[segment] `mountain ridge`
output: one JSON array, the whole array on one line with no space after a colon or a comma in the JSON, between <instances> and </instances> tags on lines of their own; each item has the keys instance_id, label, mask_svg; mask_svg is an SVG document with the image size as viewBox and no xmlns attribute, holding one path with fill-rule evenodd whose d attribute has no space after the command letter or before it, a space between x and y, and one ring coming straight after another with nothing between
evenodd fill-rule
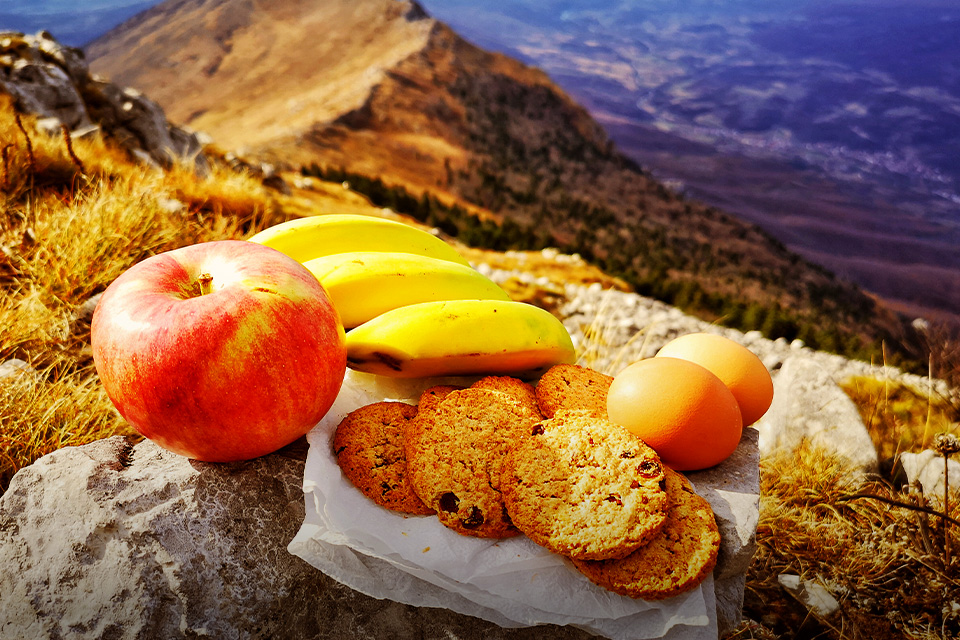
<instances>
[{"instance_id":1,"label":"mountain ridge","mask_svg":"<svg viewBox=\"0 0 960 640\"><path fill-rule=\"evenodd\" d=\"M527 243L578 251L642 291L724 323L771 331L827 348L837 348L837 339L826 335L840 332L848 350L889 340L905 331L903 321L863 292L790 251L758 227L670 191L617 149L599 124L540 70L472 45L411 2L368 0L354 3L294 1L268 12L252 0L169 0L135 24L119 27L87 48L93 69L145 92L163 105L172 119L209 132L216 142L291 169L313 166L355 176L373 176L416 197L443 203L448 212L426 212L450 221L449 207L459 207L512 227ZM224 15L232 20L230 38L223 38Z\"/></svg>"}]
</instances>

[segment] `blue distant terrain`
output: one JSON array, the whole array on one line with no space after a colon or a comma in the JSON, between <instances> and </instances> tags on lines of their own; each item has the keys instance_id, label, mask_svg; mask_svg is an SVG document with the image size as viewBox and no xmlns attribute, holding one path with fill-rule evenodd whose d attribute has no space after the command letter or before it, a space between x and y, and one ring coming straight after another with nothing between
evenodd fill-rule
<instances>
[{"instance_id":1,"label":"blue distant terrain","mask_svg":"<svg viewBox=\"0 0 960 640\"><path fill-rule=\"evenodd\" d=\"M904 312L935 315L938 308L960 315L960 95L960 2L941 0L505 0L480 4L469 0L423 0L427 10L479 46L508 54L545 70L604 126L620 149L673 188L762 226L792 249L836 273L890 299L924 301L905 305Z\"/></svg>"},{"instance_id":2,"label":"blue distant terrain","mask_svg":"<svg viewBox=\"0 0 960 640\"><path fill-rule=\"evenodd\" d=\"M482 47L502 51L540 67L594 111L604 121L641 123L725 150L786 159L800 166L816 166L835 178L864 183L875 181L898 187L897 199L932 213L960 210L960 3L937 0L758 1L576 0L502 0L493 4L461 0L425 0L427 10Z\"/></svg>"},{"instance_id":3,"label":"blue distant terrain","mask_svg":"<svg viewBox=\"0 0 960 640\"><path fill-rule=\"evenodd\" d=\"M159 3L155 0L0 0L0 30L9 30L31 33L46 29L61 43L81 47L140 12Z\"/></svg>"}]
</instances>

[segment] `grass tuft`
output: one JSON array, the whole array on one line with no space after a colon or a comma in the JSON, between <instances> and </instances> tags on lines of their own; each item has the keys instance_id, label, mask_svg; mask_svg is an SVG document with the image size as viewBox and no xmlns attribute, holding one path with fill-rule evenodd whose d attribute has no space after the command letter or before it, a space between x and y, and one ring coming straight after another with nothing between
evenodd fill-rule
<instances>
[{"instance_id":1,"label":"grass tuft","mask_svg":"<svg viewBox=\"0 0 960 640\"><path fill-rule=\"evenodd\" d=\"M783 637L878 638L955 638L960 631L960 564L944 562L942 541L946 532L954 547L960 539L956 526L945 530L943 519L909 507L925 505L922 496L912 492L900 493L881 480L858 480L844 471L842 461L808 447L761 462L761 502L757 552L748 573L745 612ZM838 613L821 619L787 595L776 580L780 574L792 574L823 585L840 604ZM886 499L847 499L857 494L874 495ZM954 507L949 515L955 518L960 512Z\"/></svg>"},{"instance_id":2,"label":"grass tuft","mask_svg":"<svg viewBox=\"0 0 960 640\"><path fill-rule=\"evenodd\" d=\"M931 390L918 390L898 381L857 375L842 383L841 387L856 404L881 460L893 460L902 452L917 452L931 448L937 434L956 431L957 409L949 399L941 397Z\"/></svg>"},{"instance_id":3,"label":"grass tuft","mask_svg":"<svg viewBox=\"0 0 960 640\"><path fill-rule=\"evenodd\" d=\"M113 435L134 433L114 409L98 379L88 370L61 373L52 368L36 372L26 372L0 380L0 453L0 488L6 488L15 472L27 461L35 460L62 447L81 445Z\"/></svg>"}]
</instances>

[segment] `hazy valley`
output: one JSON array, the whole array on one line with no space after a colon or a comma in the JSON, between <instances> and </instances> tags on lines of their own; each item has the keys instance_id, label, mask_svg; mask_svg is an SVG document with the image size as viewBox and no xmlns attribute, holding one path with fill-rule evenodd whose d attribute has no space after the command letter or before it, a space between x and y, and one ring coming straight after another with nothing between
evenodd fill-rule
<instances>
[{"instance_id":1,"label":"hazy valley","mask_svg":"<svg viewBox=\"0 0 960 640\"><path fill-rule=\"evenodd\" d=\"M960 141L960 68L957 53L960 11L946 3L750 3L719 8L702 3L679 6L655 0L624 3L595 2L499 3L495 6L427 1L426 6L472 41L538 65L593 113L621 149L670 185L759 224L801 254L917 313L960 312L960 165L953 150Z\"/></svg>"}]
</instances>

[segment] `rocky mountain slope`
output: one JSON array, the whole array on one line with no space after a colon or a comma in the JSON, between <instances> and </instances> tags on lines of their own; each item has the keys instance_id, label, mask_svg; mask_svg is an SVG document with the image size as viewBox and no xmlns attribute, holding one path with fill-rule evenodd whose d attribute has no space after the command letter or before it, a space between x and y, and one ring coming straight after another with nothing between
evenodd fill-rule
<instances>
[{"instance_id":1,"label":"rocky mountain slope","mask_svg":"<svg viewBox=\"0 0 960 640\"><path fill-rule=\"evenodd\" d=\"M311 167L314 173L341 178L401 193L400 201L419 203L414 214L455 234L483 242L520 248L551 246L580 253L645 293L732 326L762 330L771 337L800 338L811 345L863 355L885 339L891 344L906 333L903 322L868 295L791 252L765 232L715 208L676 195L617 151L601 127L541 71L472 46L413 2L390 0L300 0L269 5L243 0L171 0L157 6L95 41L86 49L93 69L119 83L133 86L160 102L172 120L209 133L218 145L292 169Z\"/></svg>"}]
</instances>

